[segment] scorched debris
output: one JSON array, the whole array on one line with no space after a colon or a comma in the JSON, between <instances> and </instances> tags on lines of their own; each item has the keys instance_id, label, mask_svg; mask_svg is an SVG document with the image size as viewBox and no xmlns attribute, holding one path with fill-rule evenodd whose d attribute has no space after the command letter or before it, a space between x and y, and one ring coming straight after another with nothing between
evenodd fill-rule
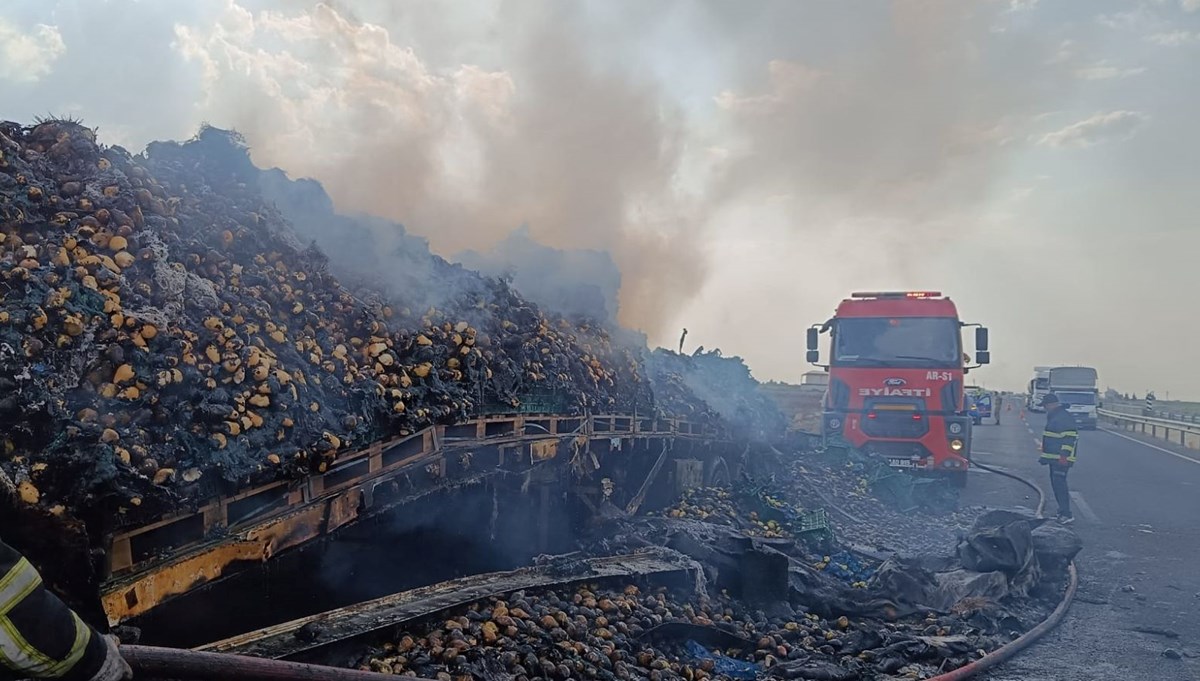
<instances>
[{"instance_id":1,"label":"scorched debris","mask_svg":"<svg viewBox=\"0 0 1200 681\"><path fill-rule=\"evenodd\" d=\"M207 128L187 143L153 143L142 157L98 145L94 132L72 121L50 120L31 126L0 123L0 404L3 467L24 503L60 516L120 518L119 524L133 523L254 482L324 471L340 454L376 440L495 411L517 411L534 394L564 413L653 412L659 407L643 364L644 349L617 342L602 325L550 314L528 302L502 281L465 273L436 258L428 272L456 271L458 280L439 307L416 307L430 299L429 291L350 291L334 277L322 252L301 242L278 208L263 199L257 170L237 134ZM715 414L672 369L665 406Z\"/></svg>"}]
</instances>

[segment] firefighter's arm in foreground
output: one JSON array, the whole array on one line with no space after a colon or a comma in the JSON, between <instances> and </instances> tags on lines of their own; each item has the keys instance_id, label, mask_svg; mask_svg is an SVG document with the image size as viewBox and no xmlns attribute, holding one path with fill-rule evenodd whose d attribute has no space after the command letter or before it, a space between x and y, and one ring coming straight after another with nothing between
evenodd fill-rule
<instances>
[{"instance_id":1,"label":"firefighter's arm in foreground","mask_svg":"<svg viewBox=\"0 0 1200 681\"><path fill-rule=\"evenodd\" d=\"M68 681L117 681L133 677L128 665L120 656L115 639L100 634L85 623L58 598L44 587L40 575L24 557L6 544L0 543L0 665L18 678L47 678Z\"/></svg>"}]
</instances>

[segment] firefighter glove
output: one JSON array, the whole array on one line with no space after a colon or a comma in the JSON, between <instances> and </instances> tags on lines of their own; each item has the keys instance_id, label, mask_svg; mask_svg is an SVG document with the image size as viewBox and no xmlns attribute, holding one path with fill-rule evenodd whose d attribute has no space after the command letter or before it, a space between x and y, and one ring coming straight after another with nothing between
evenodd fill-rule
<instances>
[{"instance_id":1,"label":"firefighter glove","mask_svg":"<svg viewBox=\"0 0 1200 681\"><path fill-rule=\"evenodd\" d=\"M96 674L91 677L90 681L125 681L133 678L132 670L128 663L122 657L118 647L118 639L113 636L105 636L106 652L105 660Z\"/></svg>"}]
</instances>

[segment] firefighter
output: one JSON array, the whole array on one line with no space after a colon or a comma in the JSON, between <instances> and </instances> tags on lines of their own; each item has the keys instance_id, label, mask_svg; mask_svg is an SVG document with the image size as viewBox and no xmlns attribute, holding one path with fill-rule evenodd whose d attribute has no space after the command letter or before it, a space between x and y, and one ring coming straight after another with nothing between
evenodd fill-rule
<instances>
[{"instance_id":1,"label":"firefighter","mask_svg":"<svg viewBox=\"0 0 1200 681\"><path fill-rule=\"evenodd\" d=\"M1078 430L1073 416L1063 408L1055 394L1049 393L1043 398L1042 403L1046 413L1046 424L1042 440L1040 462L1049 467L1051 486L1058 505L1057 520L1063 524L1069 524L1073 522L1067 478L1069 470L1076 460L1076 450L1078 442Z\"/></svg>"},{"instance_id":2,"label":"firefighter","mask_svg":"<svg viewBox=\"0 0 1200 681\"><path fill-rule=\"evenodd\" d=\"M132 671L120 654L114 637L102 635L88 625L42 584L41 576L22 554L0 541L0 606L0 660L0 679L18 678L57 679L68 681L116 681L132 678Z\"/></svg>"}]
</instances>

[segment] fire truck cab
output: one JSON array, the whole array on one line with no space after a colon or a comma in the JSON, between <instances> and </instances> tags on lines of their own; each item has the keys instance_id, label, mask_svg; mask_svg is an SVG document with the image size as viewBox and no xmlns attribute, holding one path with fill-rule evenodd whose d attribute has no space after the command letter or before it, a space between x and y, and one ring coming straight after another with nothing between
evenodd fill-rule
<instances>
[{"instance_id":1,"label":"fire truck cab","mask_svg":"<svg viewBox=\"0 0 1200 681\"><path fill-rule=\"evenodd\" d=\"M964 373L990 362L987 328L962 323L954 303L937 291L857 292L839 304L833 318L808 330L808 361L825 369L831 375L823 404L822 434L827 444L857 448L883 456L892 467L916 472L948 476L956 485L965 486L971 457L972 420L964 398ZM970 358L963 350L962 327L975 326L975 366L968 366ZM820 365L819 336L827 331L831 335L829 363Z\"/></svg>"}]
</instances>

